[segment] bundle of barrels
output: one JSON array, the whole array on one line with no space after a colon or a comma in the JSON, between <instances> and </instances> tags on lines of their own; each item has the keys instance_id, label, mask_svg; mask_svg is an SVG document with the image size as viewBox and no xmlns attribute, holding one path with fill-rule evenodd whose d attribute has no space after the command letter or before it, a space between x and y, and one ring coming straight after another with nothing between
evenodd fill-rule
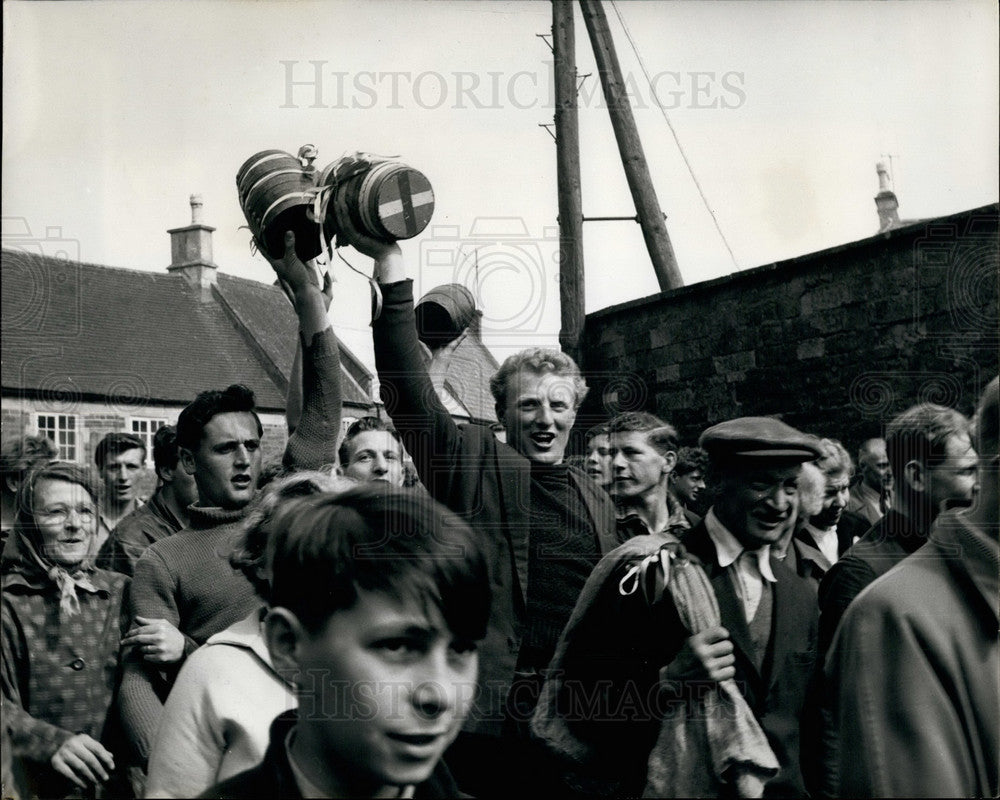
<instances>
[{"instance_id":1,"label":"bundle of barrels","mask_svg":"<svg viewBox=\"0 0 1000 800\"><path fill-rule=\"evenodd\" d=\"M297 255L304 261L316 257L327 247L340 228L336 214L347 214L351 225L359 232L381 241L393 241L414 237L426 228L434 210L434 196L429 181L422 173L400 162L360 153L343 157L320 171L312 164L318 153L313 145L304 145L295 156L281 150L268 150L257 153L243 163L236 178L240 204L259 249L272 258L279 258L284 251L284 233L289 230L295 231Z\"/></svg>"}]
</instances>

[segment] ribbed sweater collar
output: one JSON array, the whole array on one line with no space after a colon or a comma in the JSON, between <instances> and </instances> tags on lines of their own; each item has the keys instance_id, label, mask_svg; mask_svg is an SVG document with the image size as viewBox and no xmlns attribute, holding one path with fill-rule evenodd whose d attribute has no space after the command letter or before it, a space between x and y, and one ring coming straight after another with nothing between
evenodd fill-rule
<instances>
[{"instance_id":1,"label":"ribbed sweater collar","mask_svg":"<svg viewBox=\"0 0 1000 800\"><path fill-rule=\"evenodd\" d=\"M216 527L241 521L246 517L250 510L251 503L243 508L236 510L227 510L220 507L202 507L195 505L189 507L190 527L194 529L203 529Z\"/></svg>"}]
</instances>

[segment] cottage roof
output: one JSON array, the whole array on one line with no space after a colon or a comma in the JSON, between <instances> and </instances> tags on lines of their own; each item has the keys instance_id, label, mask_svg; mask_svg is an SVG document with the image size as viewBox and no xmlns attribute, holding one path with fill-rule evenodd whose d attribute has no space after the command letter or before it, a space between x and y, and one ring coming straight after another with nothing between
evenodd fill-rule
<instances>
[{"instance_id":1,"label":"cottage roof","mask_svg":"<svg viewBox=\"0 0 1000 800\"><path fill-rule=\"evenodd\" d=\"M295 312L279 288L219 272L206 303L182 276L80 263L24 251L2 250L2 356L0 380L3 390L53 398L105 399L126 404L146 402L186 404L200 391L242 382L254 390L260 409L282 411L294 354L297 323ZM371 401L345 365L341 375L345 403L370 407ZM344 360L356 366L358 359L349 354Z\"/></svg>"}]
</instances>

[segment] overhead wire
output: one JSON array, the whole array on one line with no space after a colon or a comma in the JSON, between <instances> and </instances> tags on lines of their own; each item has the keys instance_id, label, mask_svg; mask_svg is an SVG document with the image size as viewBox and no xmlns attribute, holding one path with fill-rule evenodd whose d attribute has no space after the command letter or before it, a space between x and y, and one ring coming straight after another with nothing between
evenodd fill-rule
<instances>
[{"instance_id":1,"label":"overhead wire","mask_svg":"<svg viewBox=\"0 0 1000 800\"><path fill-rule=\"evenodd\" d=\"M615 0L611 0L611 5L617 16L628 41L650 88L651 93L671 133L682 158L719 235L723 242L736 268L740 268L733 251L724 234L717 218L695 174L693 167L686 154L676 131L669 118L666 111L657 94L643 59Z\"/></svg>"}]
</instances>

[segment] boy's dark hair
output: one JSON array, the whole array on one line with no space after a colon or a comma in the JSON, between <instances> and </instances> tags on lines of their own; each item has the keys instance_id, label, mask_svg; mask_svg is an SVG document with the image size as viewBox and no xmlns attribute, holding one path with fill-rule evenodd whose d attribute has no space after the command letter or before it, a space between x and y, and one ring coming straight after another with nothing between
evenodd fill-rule
<instances>
[{"instance_id":1,"label":"boy's dark hair","mask_svg":"<svg viewBox=\"0 0 1000 800\"><path fill-rule=\"evenodd\" d=\"M678 444L678 435L676 430L673 426L648 412L625 412L614 417L608 424L608 432L612 434L622 432L637 432L646 433L648 442L662 455L668 452L676 452Z\"/></svg>"},{"instance_id":2,"label":"boy's dark hair","mask_svg":"<svg viewBox=\"0 0 1000 800\"><path fill-rule=\"evenodd\" d=\"M673 471L674 475L679 477L696 471L700 471L704 474L708 473L709 460L707 452L704 449L696 447L682 447L678 452L676 464Z\"/></svg>"},{"instance_id":3,"label":"boy's dark hair","mask_svg":"<svg viewBox=\"0 0 1000 800\"><path fill-rule=\"evenodd\" d=\"M480 540L464 521L425 494L371 482L338 494L323 494L290 501L276 513L271 524L268 546L271 607L283 607L294 613L310 634L319 631L334 612L350 608L357 602L359 589L386 593L400 600L415 598L421 603L432 602L441 612L450 630L457 636L474 641L485 637L491 599L488 569Z\"/></svg>"},{"instance_id":4,"label":"boy's dark hair","mask_svg":"<svg viewBox=\"0 0 1000 800\"><path fill-rule=\"evenodd\" d=\"M154 433L152 446L154 466L158 477L163 469L175 469L179 462L179 449L177 443L176 427L172 425L163 425Z\"/></svg>"},{"instance_id":5,"label":"boy's dark hair","mask_svg":"<svg viewBox=\"0 0 1000 800\"><path fill-rule=\"evenodd\" d=\"M113 432L106 435L98 444L95 450L94 457L95 463L98 469L102 469L109 458L113 458L129 450L142 449L144 463L146 456L146 444L141 438L133 434L117 432Z\"/></svg>"},{"instance_id":6,"label":"boy's dark hair","mask_svg":"<svg viewBox=\"0 0 1000 800\"><path fill-rule=\"evenodd\" d=\"M361 433L368 431L388 431L403 450L401 438L399 432L394 428L389 426L382 420L374 416L366 416L356 420L348 428L338 450L338 458L341 466L346 466L350 459L351 453L350 442Z\"/></svg>"},{"instance_id":7,"label":"boy's dark hair","mask_svg":"<svg viewBox=\"0 0 1000 800\"><path fill-rule=\"evenodd\" d=\"M204 428L212 418L221 413L247 412L252 414L256 422L259 436L263 436L263 429L259 418L255 411L255 400L253 391L241 384L234 384L223 390L209 390L199 393L196 398L181 411L177 424L177 446L192 451L198 450Z\"/></svg>"}]
</instances>

